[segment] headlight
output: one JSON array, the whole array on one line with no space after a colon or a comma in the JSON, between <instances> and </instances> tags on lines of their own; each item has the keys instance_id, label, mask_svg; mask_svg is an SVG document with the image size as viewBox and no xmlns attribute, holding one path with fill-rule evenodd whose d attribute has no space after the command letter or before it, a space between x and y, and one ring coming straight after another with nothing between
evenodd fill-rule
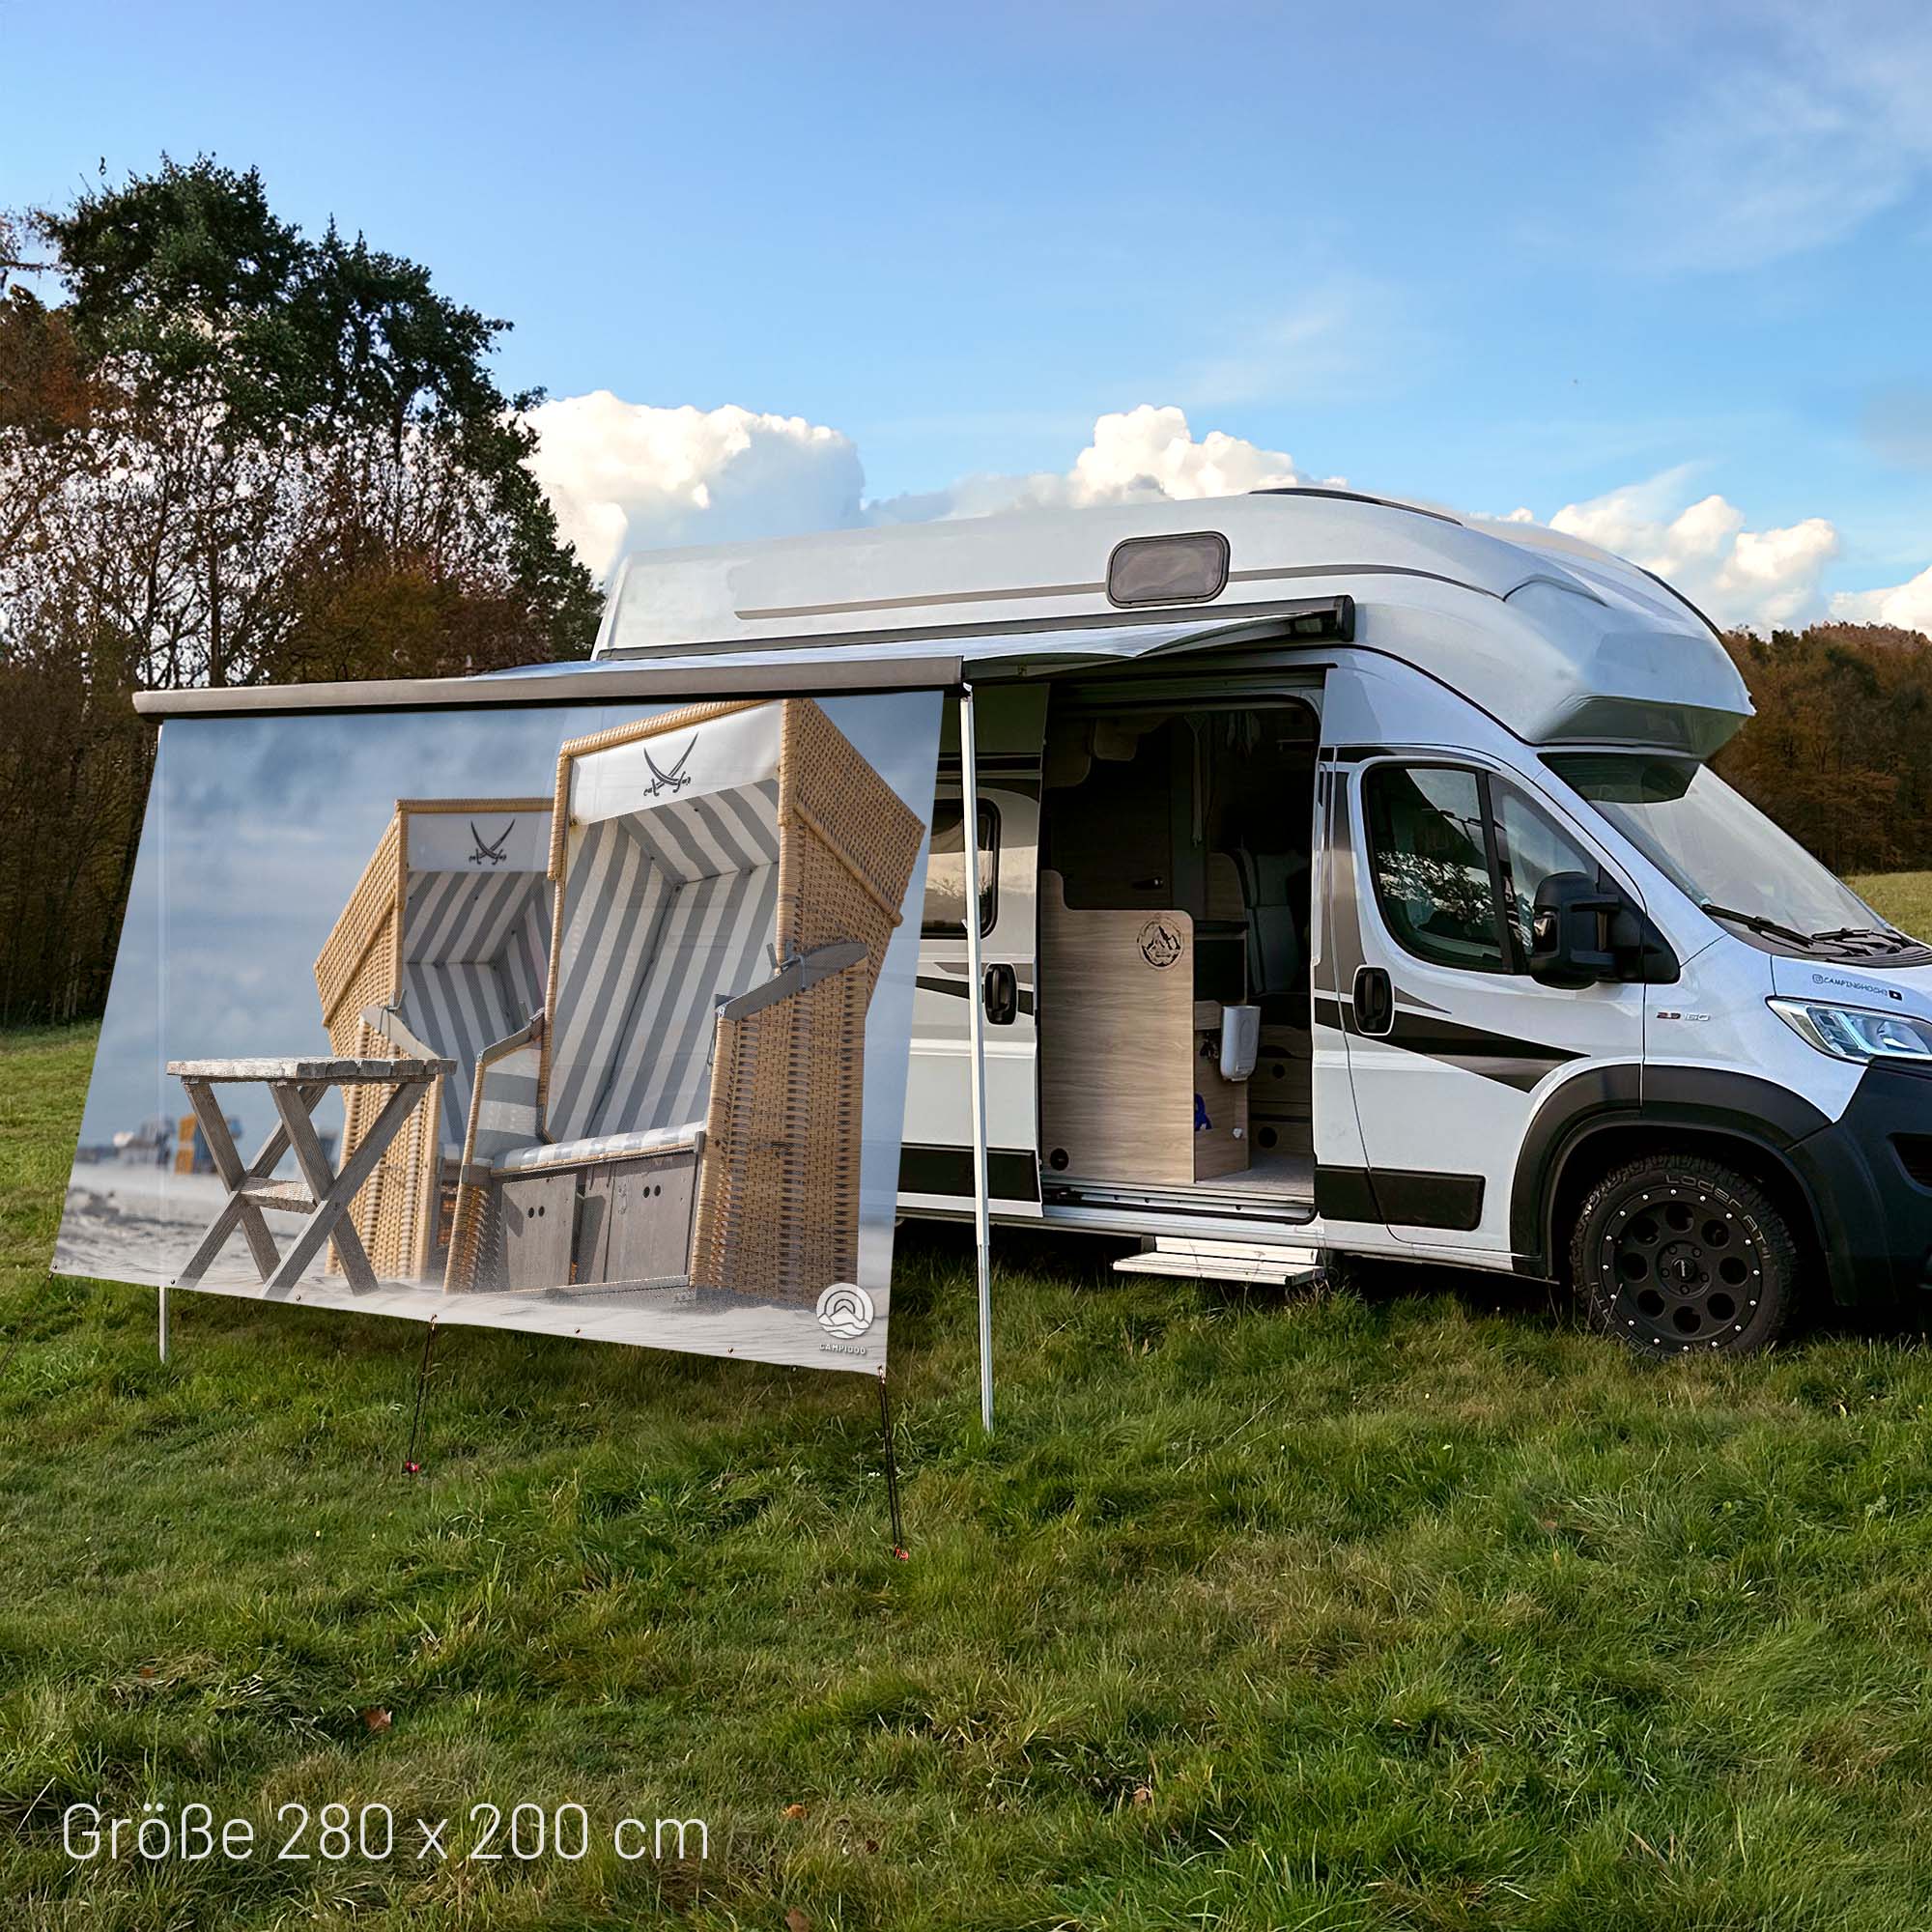
<instances>
[{"instance_id":1,"label":"headlight","mask_svg":"<svg viewBox=\"0 0 1932 1932\"><path fill-rule=\"evenodd\" d=\"M1774 998L1768 1004L1791 1028L1815 1048L1839 1059L1859 1063L1884 1059L1932 1063L1932 1023L1903 1015L1804 1001Z\"/></svg>"}]
</instances>

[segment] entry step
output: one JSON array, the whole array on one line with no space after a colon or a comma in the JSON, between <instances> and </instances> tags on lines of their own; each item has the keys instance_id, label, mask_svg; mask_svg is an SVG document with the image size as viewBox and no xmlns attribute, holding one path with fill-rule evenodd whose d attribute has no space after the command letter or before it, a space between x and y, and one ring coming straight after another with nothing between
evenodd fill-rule
<instances>
[{"instance_id":1,"label":"entry step","mask_svg":"<svg viewBox=\"0 0 1932 1932\"><path fill-rule=\"evenodd\" d=\"M1288 1286L1312 1281L1321 1271L1320 1252L1312 1247L1159 1236L1140 1253L1122 1258L1114 1264L1116 1271Z\"/></svg>"}]
</instances>

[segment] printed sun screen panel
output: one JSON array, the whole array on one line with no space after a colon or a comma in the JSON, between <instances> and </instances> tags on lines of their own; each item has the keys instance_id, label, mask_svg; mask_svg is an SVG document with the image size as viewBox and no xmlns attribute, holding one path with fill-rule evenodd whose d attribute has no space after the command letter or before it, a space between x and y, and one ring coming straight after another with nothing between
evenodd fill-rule
<instances>
[{"instance_id":1,"label":"printed sun screen panel","mask_svg":"<svg viewBox=\"0 0 1932 1932\"><path fill-rule=\"evenodd\" d=\"M904 915L909 885L923 876L942 699L937 691L655 704L176 718L166 724L56 1256L58 1273L873 1373L886 1359L894 1223L920 923Z\"/></svg>"}]
</instances>

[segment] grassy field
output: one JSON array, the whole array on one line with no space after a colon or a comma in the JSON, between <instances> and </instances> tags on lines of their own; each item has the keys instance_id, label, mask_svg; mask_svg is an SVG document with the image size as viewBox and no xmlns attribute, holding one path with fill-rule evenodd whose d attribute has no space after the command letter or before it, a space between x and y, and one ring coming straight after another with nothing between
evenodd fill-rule
<instances>
[{"instance_id":1,"label":"grassy field","mask_svg":"<svg viewBox=\"0 0 1932 1932\"><path fill-rule=\"evenodd\" d=\"M1916 937L1932 939L1932 870L1854 876L1848 881L1874 909Z\"/></svg>"},{"instance_id":2,"label":"grassy field","mask_svg":"<svg viewBox=\"0 0 1932 1932\"><path fill-rule=\"evenodd\" d=\"M152 1293L45 1275L92 1045L75 1032L0 1039L0 1918L12 1927L1887 1927L1932 1923L1932 1363L1915 1338L1817 1334L1763 1362L1644 1369L1577 1332L1536 1294L1419 1273L1385 1297L1304 1300L1113 1277L1089 1248L1003 1240L997 1293L1002 1427L990 1447L978 1434L968 1252L954 1236L907 1231L895 1296L894 1375L910 1562L890 1556L875 1397L864 1380L459 1330L439 1342L421 1477L402 1473L421 1335L407 1324L180 1296L174 1361L156 1361ZM60 1849L61 1811L81 1799L125 1814L198 1801L259 1828L251 1861L79 1865ZM279 1861L279 1806L383 1802L399 1822L392 1859ZM468 1861L480 1802L586 1807L587 1857ZM609 1836L623 1816L704 1818L710 1856L619 1861ZM447 1862L417 1861L416 1816L450 1817Z\"/></svg>"}]
</instances>

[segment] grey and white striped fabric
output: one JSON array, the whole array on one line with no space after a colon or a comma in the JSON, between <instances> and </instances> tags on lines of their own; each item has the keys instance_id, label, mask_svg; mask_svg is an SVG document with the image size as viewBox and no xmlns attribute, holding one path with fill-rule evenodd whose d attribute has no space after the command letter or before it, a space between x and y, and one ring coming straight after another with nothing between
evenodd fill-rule
<instances>
[{"instance_id":1,"label":"grey and white striped fabric","mask_svg":"<svg viewBox=\"0 0 1932 1932\"><path fill-rule=\"evenodd\" d=\"M773 865L698 879L678 888L667 908L656 948L646 967L587 1131L594 1135L676 1127L702 1122L708 1100L717 1005L763 982L774 971L771 949L776 921L779 868Z\"/></svg>"},{"instance_id":2,"label":"grey and white striped fabric","mask_svg":"<svg viewBox=\"0 0 1932 1932\"><path fill-rule=\"evenodd\" d=\"M696 1124L678 1127L652 1129L583 1138L565 1143L521 1146L496 1161L497 1172L520 1172L595 1160L650 1155L682 1151L695 1145L700 1130ZM494 1092L494 1074L485 1092Z\"/></svg>"},{"instance_id":3,"label":"grey and white striped fabric","mask_svg":"<svg viewBox=\"0 0 1932 1932\"><path fill-rule=\"evenodd\" d=\"M484 1075L473 1158L478 1165L510 1158L531 1149L539 1131L540 1117L538 1101L540 1053L533 1044L509 1052L488 1068Z\"/></svg>"},{"instance_id":4,"label":"grey and white striped fabric","mask_svg":"<svg viewBox=\"0 0 1932 1932\"><path fill-rule=\"evenodd\" d=\"M542 1009L547 969L550 888L543 876L521 872L485 877L454 873L412 874L407 898L401 1011L406 1024L426 1043L459 1063L442 1084L440 1140L446 1153L458 1157L466 1133L475 1065L482 1049L507 1037Z\"/></svg>"},{"instance_id":5,"label":"grey and white striped fabric","mask_svg":"<svg viewBox=\"0 0 1932 1932\"><path fill-rule=\"evenodd\" d=\"M480 1050L513 1032L495 969L485 964L406 964L401 1008L403 1020L425 1043L457 1062L456 1070L442 1079L440 1139L446 1152L453 1148L459 1155L466 1133L470 1091Z\"/></svg>"},{"instance_id":6,"label":"grey and white striped fabric","mask_svg":"<svg viewBox=\"0 0 1932 1932\"><path fill-rule=\"evenodd\" d=\"M556 1007L552 1018L551 1065L546 1125L553 1140L572 1140L593 1132L594 1116L619 1047L640 971L653 954L661 922L674 890L621 820L611 819L586 827L568 870Z\"/></svg>"},{"instance_id":7,"label":"grey and white striped fabric","mask_svg":"<svg viewBox=\"0 0 1932 1932\"><path fill-rule=\"evenodd\" d=\"M545 882L528 872L510 871L487 875L446 872L412 872L406 903L405 963L484 962L495 958L526 913L530 893Z\"/></svg>"},{"instance_id":8,"label":"grey and white striped fabric","mask_svg":"<svg viewBox=\"0 0 1932 1932\"><path fill-rule=\"evenodd\" d=\"M666 803L623 820L666 876L683 883L775 865L779 862L778 780Z\"/></svg>"},{"instance_id":9,"label":"grey and white striped fabric","mask_svg":"<svg viewBox=\"0 0 1932 1932\"><path fill-rule=\"evenodd\" d=\"M543 1011L546 1002L552 925L553 889L548 879L539 877L532 886L528 909L511 930L497 961L514 1028Z\"/></svg>"},{"instance_id":10,"label":"grey and white striped fabric","mask_svg":"<svg viewBox=\"0 0 1932 1932\"><path fill-rule=\"evenodd\" d=\"M708 1098L716 1007L771 977L778 891L778 785L775 780L680 801L586 826L570 866L546 1125L554 1142L575 1144L636 1131L686 1131L702 1122Z\"/></svg>"}]
</instances>

